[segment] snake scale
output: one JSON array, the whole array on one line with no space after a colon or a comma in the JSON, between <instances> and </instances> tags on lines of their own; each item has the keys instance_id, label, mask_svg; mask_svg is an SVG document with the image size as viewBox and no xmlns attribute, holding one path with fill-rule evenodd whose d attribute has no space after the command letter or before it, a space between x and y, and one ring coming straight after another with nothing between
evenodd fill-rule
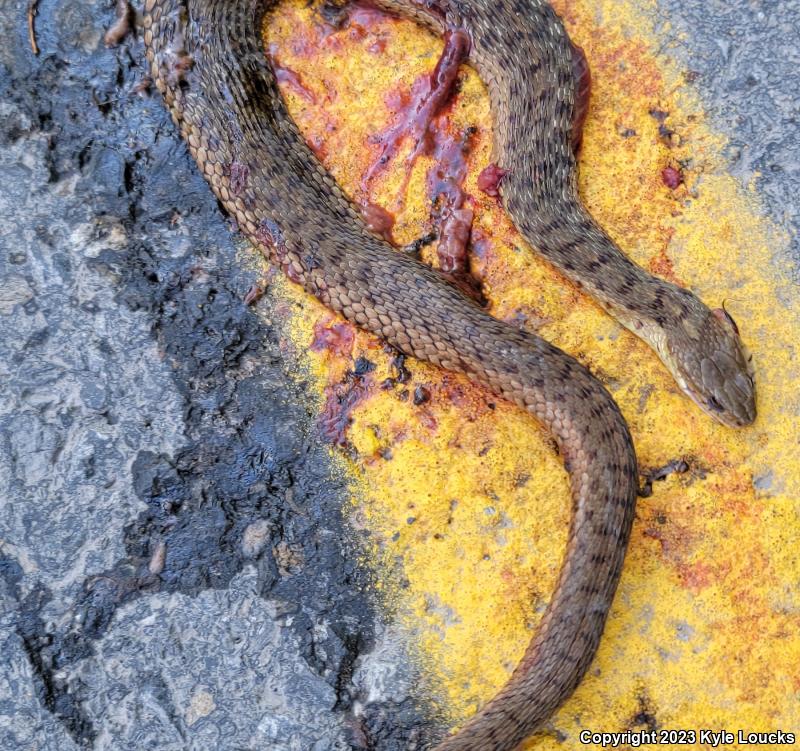
<instances>
[{"instance_id":1,"label":"snake scale","mask_svg":"<svg viewBox=\"0 0 800 751\"><path fill-rule=\"evenodd\" d=\"M261 38L262 22L276 2L265 0L145 0L144 36L151 73L200 170L241 231L287 275L348 320L414 357L464 374L536 416L553 434L570 477L573 510L568 544L557 586L526 653L504 688L463 726L437 746L437 751L506 751L536 730L578 685L595 653L620 574L633 518L638 479L635 454L627 425L610 395L585 367L544 340L496 320L437 273L370 232L357 211L306 145L284 105ZM570 138L576 107L571 45L560 20L545 0L378 0L377 5L418 21L442 34L455 28L469 35L469 57L489 89L493 111L495 161L507 172L500 187L504 206L529 244L656 350L679 384L706 411L730 426L748 425L755 417L753 377L734 322L722 309L710 310L689 292L651 276L628 260L583 208L576 190L576 161Z\"/></svg>"}]
</instances>

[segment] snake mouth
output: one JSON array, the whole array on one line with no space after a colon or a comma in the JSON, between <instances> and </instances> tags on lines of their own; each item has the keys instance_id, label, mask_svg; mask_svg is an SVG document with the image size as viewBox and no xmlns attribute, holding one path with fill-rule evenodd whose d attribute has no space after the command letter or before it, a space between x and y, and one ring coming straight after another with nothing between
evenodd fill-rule
<instances>
[{"instance_id":1,"label":"snake mouth","mask_svg":"<svg viewBox=\"0 0 800 751\"><path fill-rule=\"evenodd\" d=\"M752 425L756 418L754 384L752 375L748 372L747 377L750 382L750 392L737 411L726 407L715 395L704 394L691 386L682 378L676 378L677 383L688 397L704 412L718 422L728 427L735 428L743 428Z\"/></svg>"},{"instance_id":2,"label":"snake mouth","mask_svg":"<svg viewBox=\"0 0 800 751\"><path fill-rule=\"evenodd\" d=\"M723 424L729 427L742 428L752 424L755 417L747 419L734 415L725 410L725 409L713 395L708 398L705 408L698 399L697 403L710 415Z\"/></svg>"}]
</instances>

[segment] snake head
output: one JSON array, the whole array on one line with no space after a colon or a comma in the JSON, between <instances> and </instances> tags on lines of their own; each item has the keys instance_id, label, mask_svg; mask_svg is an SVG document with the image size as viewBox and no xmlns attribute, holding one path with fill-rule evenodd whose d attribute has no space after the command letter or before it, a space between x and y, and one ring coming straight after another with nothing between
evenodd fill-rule
<instances>
[{"instance_id":1,"label":"snake head","mask_svg":"<svg viewBox=\"0 0 800 751\"><path fill-rule=\"evenodd\" d=\"M665 342L665 361L683 390L706 412L720 422L731 427L741 427L752 424L756 416L755 389L752 367L752 359L741 340L736 322L724 308L710 310L698 302L690 323L678 324Z\"/></svg>"}]
</instances>

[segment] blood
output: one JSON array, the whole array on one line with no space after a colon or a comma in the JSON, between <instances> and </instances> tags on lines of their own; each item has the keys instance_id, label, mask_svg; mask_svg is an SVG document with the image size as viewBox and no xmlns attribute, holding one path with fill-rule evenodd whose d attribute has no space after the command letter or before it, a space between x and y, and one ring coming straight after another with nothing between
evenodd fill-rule
<instances>
[{"instance_id":1,"label":"blood","mask_svg":"<svg viewBox=\"0 0 800 751\"><path fill-rule=\"evenodd\" d=\"M434 119L451 99L451 95L460 64L467 56L470 44L468 35L463 30L451 30L445 33L443 52L432 73L420 76L412 85L410 95L399 94L387 98L387 105L398 110L395 119L384 131L372 137L371 142L381 146L378 157L367 169L362 176L361 185L362 191L367 194L373 180L385 170L397 154L402 143L408 138L412 139L414 145L405 163L406 175L402 189L404 193L414 164L420 155L428 152L430 131Z\"/></svg>"},{"instance_id":2,"label":"blood","mask_svg":"<svg viewBox=\"0 0 800 751\"><path fill-rule=\"evenodd\" d=\"M468 264L467 249L471 231L474 213L471 209L452 209L441 226L441 234L437 252L441 271L447 273L462 272L466 270Z\"/></svg>"},{"instance_id":3,"label":"blood","mask_svg":"<svg viewBox=\"0 0 800 751\"><path fill-rule=\"evenodd\" d=\"M656 255L651 258L648 264L648 269L653 273L675 283L680 282L675 273L673 262L662 248ZM670 237L674 233L669 233Z\"/></svg>"},{"instance_id":4,"label":"blood","mask_svg":"<svg viewBox=\"0 0 800 751\"><path fill-rule=\"evenodd\" d=\"M579 150L583 135L583 129L588 112L591 89L591 73L587 58L582 48L571 42L573 76L575 83L575 101L571 134L572 147L575 152Z\"/></svg>"},{"instance_id":5,"label":"blood","mask_svg":"<svg viewBox=\"0 0 800 751\"><path fill-rule=\"evenodd\" d=\"M467 251L473 219L473 210L463 189L466 172L466 156L469 150L472 132L451 134L449 111L460 65L468 55L470 44L469 35L461 29L450 29L445 34L443 51L432 72L418 77L409 89L390 92L385 99L387 107L395 113L386 129L369 138L370 142L379 146L377 156L362 174L360 212L369 229L391 243L396 219L392 212L368 200L372 182L387 170L408 138L413 145L404 162L405 174L393 210L402 210L412 170L420 155L432 156L434 165L426 176L428 192L432 200L439 239L437 253L440 270L470 297L481 300L479 285L469 276ZM333 8L315 30L320 42L329 45L345 30L353 38L366 40L371 52L380 52L385 42L381 27L393 19L387 13L360 1L343 12ZM314 97L296 73L281 65L276 56L276 49L270 48L270 55L277 80L291 88L308 101L314 102ZM304 51L312 46L298 40L294 46ZM312 150L319 153L323 144L311 143ZM502 178L498 171L495 182Z\"/></svg>"},{"instance_id":6,"label":"blood","mask_svg":"<svg viewBox=\"0 0 800 751\"><path fill-rule=\"evenodd\" d=\"M390 243L394 244L393 233L393 228L396 220L394 215L380 206L368 200L363 200L358 206L362 218L367 226L370 230Z\"/></svg>"},{"instance_id":7,"label":"blood","mask_svg":"<svg viewBox=\"0 0 800 751\"><path fill-rule=\"evenodd\" d=\"M316 104L316 100L312 92L304 85L300 76L294 71L288 68L280 66L273 59L273 65L276 81L280 84L284 84L307 102Z\"/></svg>"},{"instance_id":8,"label":"blood","mask_svg":"<svg viewBox=\"0 0 800 751\"><path fill-rule=\"evenodd\" d=\"M281 231L277 224L272 220L268 218L263 218L256 233L256 237L261 243L269 248L273 248L280 252L285 251L285 240Z\"/></svg>"},{"instance_id":9,"label":"blood","mask_svg":"<svg viewBox=\"0 0 800 751\"><path fill-rule=\"evenodd\" d=\"M417 414L419 422L430 431L435 431L438 426L438 422L432 413L426 408L422 407Z\"/></svg>"},{"instance_id":10,"label":"blood","mask_svg":"<svg viewBox=\"0 0 800 751\"><path fill-rule=\"evenodd\" d=\"M328 156L327 141L325 136L317 133L306 138L306 143L318 159L324 162Z\"/></svg>"},{"instance_id":11,"label":"blood","mask_svg":"<svg viewBox=\"0 0 800 751\"><path fill-rule=\"evenodd\" d=\"M316 24L317 42L322 42L329 49L336 51L342 50L341 38L344 33L352 40L364 40L370 37L380 37L376 40L372 41L368 49L372 52L383 51L388 34L387 23L398 21L391 14L365 2L354 2L345 7L327 6L323 5L320 9L321 22Z\"/></svg>"},{"instance_id":12,"label":"blood","mask_svg":"<svg viewBox=\"0 0 800 751\"><path fill-rule=\"evenodd\" d=\"M492 259L492 253L493 247L490 237L477 228L473 230L471 238L471 246L474 258L480 263L489 263Z\"/></svg>"},{"instance_id":13,"label":"blood","mask_svg":"<svg viewBox=\"0 0 800 751\"><path fill-rule=\"evenodd\" d=\"M245 164L235 161L230 164L230 191L235 196L239 196L247 186L249 175L249 167Z\"/></svg>"},{"instance_id":14,"label":"blood","mask_svg":"<svg viewBox=\"0 0 800 751\"><path fill-rule=\"evenodd\" d=\"M663 183L672 190L676 189L685 181L680 170L672 166L668 166L661 171L661 175Z\"/></svg>"},{"instance_id":15,"label":"blood","mask_svg":"<svg viewBox=\"0 0 800 751\"><path fill-rule=\"evenodd\" d=\"M466 195L463 189L463 185L467 172L466 158L471 150L474 128L454 135L450 132L448 115L442 115L435 122L429 134L430 138L427 154L433 158L435 164L428 172L426 179L427 189L431 199L443 206L454 210L462 207Z\"/></svg>"},{"instance_id":16,"label":"blood","mask_svg":"<svg viewBox=\"0 0 800 751\"><path fill-rule=\"evenodd\" d=\"M327 392L326 403L320 418L320 427L323 437L337 446L348 446L347 431L352 423L352 413L355 408L368 394L372 377L368 374L361 376L352 371L347 373L343 381L329 388Z\"/></svg>"},{"instance_id":17,"label":"blood","mask_svg":"<svg viewBox=\"0 0 800 751\"><path fill-rule=\"evenodd\" d=\"M357 30L360 39L368 33L374 33L376 28L387 22L392 16L374 6L360 2L355 2L349 6L348 10L347 25L353 30Z\"/></svg>"},{"instance_id":18,"label":"blood","mask_svg":"<svg viewBox=\"0 0 800 751\"><path fill-rule=\"evenodd\" d=\"M249 306L254 304L259 301L264 294L265 290L260 284L253 284L246 294L243 300L244 305Z\"/></svg>"},{"instance_id":19,"label":"blood","mask_svg":"<svg viewBox=\"0 0 800 751\"><path fill-rule=\"evenodd\" d=\"M326 350L337 356L351 356L354 340L354 329L349 323L339 322L328 325L329 321L318 321L314 327L314 337L310 346L311 350L319 352Z\"/></svg>"},{"instance_id":20,"label":"blood","mask_svg":"<svg viewBox=\"0 0 800 751\"><path fill-rule=\"evenodd\" d=\"M409 92L393 91L386 96L386 105L396 113L389 126L370 140L381 145L379 154L362 176L361 187L364 194L369 194L371 183L377 176L386 171L406 139L411 139L414 145L404 163L405 173L396 204L401 209L415 162L421 154L431 156L435 163L426 176L428 192L434 204L439 230L437 253L441 270L450 276L469 296L478 297L473 283L460 284L455 277L465 274L468 265L467 250L473 218L472 208L465 205L466 196L463 185L467 170L466 159L473 130L455 136L450 132L449 107L459 67L469 52L469 37L463 30L451 30L446 33L443 52L432 73L417 77Z\"/></svg>"},{"instance_id":21,"label":"blood","mask_svg":"<svg viewBox=\"0 0 800 751\"><path fill-rule=\"evenodd\" d=\"M480 190L490 197L498 198L500 195L499 188L504 177L508 174L508 170L501 168L495 163L492 163L482 170L477 179L477 185Z\"/></svg>"},{"instance_id":22,"label":"blood","mask_svg":"<svg viewBox=\"0 0 800 751\"><path fill-rule=\"evenodd\" d=\"M304 84L300 76L293 70L281 64L276 54L277 48L276 44L270 45L269 57L275 76L277 82L284 85L306 101L313 104L317 103L313 93Z\"/></svg>"},{"instance_id":23,"label":"blood","mask_svg":"<svg viewBox=\"0 0 800 751\"><path fill-rule=\"evenodd\" d=\"M437 251L440 269L447 274L466 274L468 269L467 247L469 243L474 213L471 207L465 205L466 195L463 186L467 171L466 157L469 152L474 131L470 130L455 138L449 134L447 127L447 116L443 114L441 125L430 132L432 142L430 153L434 160L434 165L429 171L427 177L427 190L435 204L439 228L439 240Z\"/></svg>"}]
</instances>

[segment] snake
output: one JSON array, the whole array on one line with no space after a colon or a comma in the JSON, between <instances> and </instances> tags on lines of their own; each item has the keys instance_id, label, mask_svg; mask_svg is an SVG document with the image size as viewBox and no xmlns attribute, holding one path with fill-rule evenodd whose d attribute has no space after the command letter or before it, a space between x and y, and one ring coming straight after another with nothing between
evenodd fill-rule
<instances>
[{"instance_id":1,"label":"snake","mask_svg":"<svg viewBox=\"0 0 800 751\"><path fill-rule=\"evenodd\" d=\"M406 354L463 375L532 414L551 433L570 479L571 519L566 550L554 592L523 657L501 690L458 729L435 745L436 751L507 751L538 730L576 688L594 658L621 573L634 516L638 485L637 460L627 423L606 388L578 361L538 336L498 320L433 269L371 232L358 210L305 143L283 100L260 30L275 0L145 0L143 17L145 49L150 72L198 168L241 232L276 266L332 310ZM532 248L654 349L686 394L721 423L734 427L749 425L755 418L755 389L751 362L732 317L722 308L711 310L689 291L651 275L629 260L585 208L578 193L572 128L578 115L572 45L560 19L546 0L375 0L374 4L444 35L456 29L468 39L468 63L475 67L489 91L493 121L493 158L505 173L500 188L504 208Z\"/></svg>"}]
</instances>

